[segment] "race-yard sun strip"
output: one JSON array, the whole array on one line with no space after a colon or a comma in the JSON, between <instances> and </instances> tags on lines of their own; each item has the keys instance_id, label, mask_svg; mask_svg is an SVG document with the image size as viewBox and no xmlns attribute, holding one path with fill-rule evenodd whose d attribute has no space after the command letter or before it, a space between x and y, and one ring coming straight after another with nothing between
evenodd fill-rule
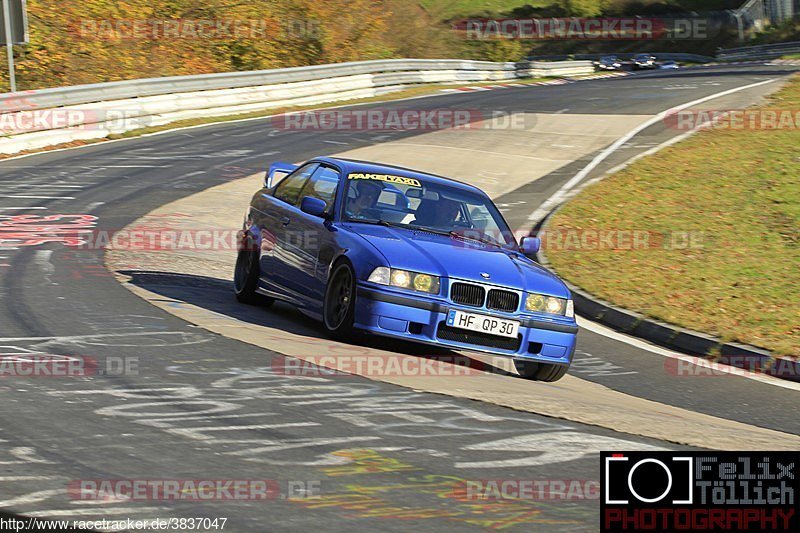
<instances>
[{"instance_id":1,"label":"race-yard sun strip","mask_svg":"<svg viewBox=\"0 0 800 533\"><path fill-rule=\"evenodd\" d=\"M352 173L348 175L348 179L353 180L368 180L381 181L396 184L404 185L412 187L420 187L422 186L419 180L412 178L400 176L384 174L360 173Z\"/></svg>"}]
</instances>

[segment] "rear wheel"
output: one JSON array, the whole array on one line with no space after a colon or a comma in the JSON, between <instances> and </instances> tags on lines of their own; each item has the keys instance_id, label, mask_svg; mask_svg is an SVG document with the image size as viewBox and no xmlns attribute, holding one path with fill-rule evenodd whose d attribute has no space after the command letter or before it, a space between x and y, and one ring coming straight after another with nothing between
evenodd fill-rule
<instances>
[{"instance_id":1,"label":"rear wheel","mask_svg":"<svg viewBox=\"0 0 800 533\"><path fill-rule=\"evenodd\" d=\"M554 382L559 380L565 376L569 368L569 365L563 365L520 360L514 360L515 366L520 376L526 379L547 382Z\"/></svg>"},{"instance_id":2,"label":"rear wheel","mask_svg":"<svg viewBox=\"0 0 800 533\"><path fill-rule=\"evenodd\" d=\"M353 336L354 330L356 295L355 275L350 265L346 261L335 266L329 280L325 297L323 313L323 323L330 336L335 339L344 340Z\"/></svg>"},{"instance_id":3,"label":"rear wheel","mask_svg":"<svg viewBox=\"0 0 800 533\"><path fill-rule=\"evenodd\" d=\"M240 302L253 305L258 304L262 304L267 306L272 304L274 300L260 295L256 292L260 276L259 255L250 237L246 237L238 254L237 257L234 275L234 292L237 299Z\"/></svg>"}]
</instances>

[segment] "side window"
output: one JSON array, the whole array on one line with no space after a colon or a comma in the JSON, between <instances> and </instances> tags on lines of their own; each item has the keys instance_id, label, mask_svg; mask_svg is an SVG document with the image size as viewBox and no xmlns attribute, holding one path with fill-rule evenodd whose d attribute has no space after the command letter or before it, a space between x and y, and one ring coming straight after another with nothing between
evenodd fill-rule
<instances>
[{"instance_id":1,"label":"side window","mask_svg":"<svg viewBox=\"0 0 800 533\"><path fill-rule=\"evenodd\" d=\"M284 178L277 186L274 195L277 198L289 204L293 205L297 203L300 196L300 193L307 182L319 165L318 163L310 163L302 167L290 175Z\"/></svg>"},{"instance_id":2,"label":"side window","mask_svg":"<svg viewBox=\"0 0 800 533\"><path fill-rule=\"evenodd\" d=\"M340 179L340 175L338 171L332 168L324 166L320 166L306 184L299 198L307 196L318 198L326 202L326 210L330 211L334 203L337 189Z\"/></svg>"}]
</instances>

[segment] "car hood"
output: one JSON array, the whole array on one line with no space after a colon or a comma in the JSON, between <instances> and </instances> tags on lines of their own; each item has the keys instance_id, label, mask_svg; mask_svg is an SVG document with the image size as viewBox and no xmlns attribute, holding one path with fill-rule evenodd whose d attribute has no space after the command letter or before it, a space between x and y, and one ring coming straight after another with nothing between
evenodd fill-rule
<instances>
[{"instance_id":1,"label":"car hood","mask_svg":"<svg viewBox=\"0 0 800 533\"><path fill-rule=\"evenodd\" d=\"M490 245L419 231L356 223L346 225L347 229L357 234L376 248L387 260L390 267L517 289L565 298L569 297L569 291L559 278L528 258ZM489 274L489 279L482 278L482 273Z\"/></svg>"}]
</instances>

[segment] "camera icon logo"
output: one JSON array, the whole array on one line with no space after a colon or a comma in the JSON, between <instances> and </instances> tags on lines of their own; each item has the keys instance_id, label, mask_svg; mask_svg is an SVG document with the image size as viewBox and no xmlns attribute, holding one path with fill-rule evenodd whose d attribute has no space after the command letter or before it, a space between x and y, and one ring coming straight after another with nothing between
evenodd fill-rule
<instances>
[{"instance_id":1,"label":"camera icon logo","mask_svg":"<svg viewBox=\"0 0 800 533\"><path fill-rule=\"evenodd\" d=\"M632 501L651 504L656 503L676 505L693 503L693 490L692 475L694 464L693 458L677 456L663 460L651 457L642 458L635 461L622 454L615 454L605 458L605 477L605 504L616 505L628 505Z\"/></svg>"}]
</instances>

